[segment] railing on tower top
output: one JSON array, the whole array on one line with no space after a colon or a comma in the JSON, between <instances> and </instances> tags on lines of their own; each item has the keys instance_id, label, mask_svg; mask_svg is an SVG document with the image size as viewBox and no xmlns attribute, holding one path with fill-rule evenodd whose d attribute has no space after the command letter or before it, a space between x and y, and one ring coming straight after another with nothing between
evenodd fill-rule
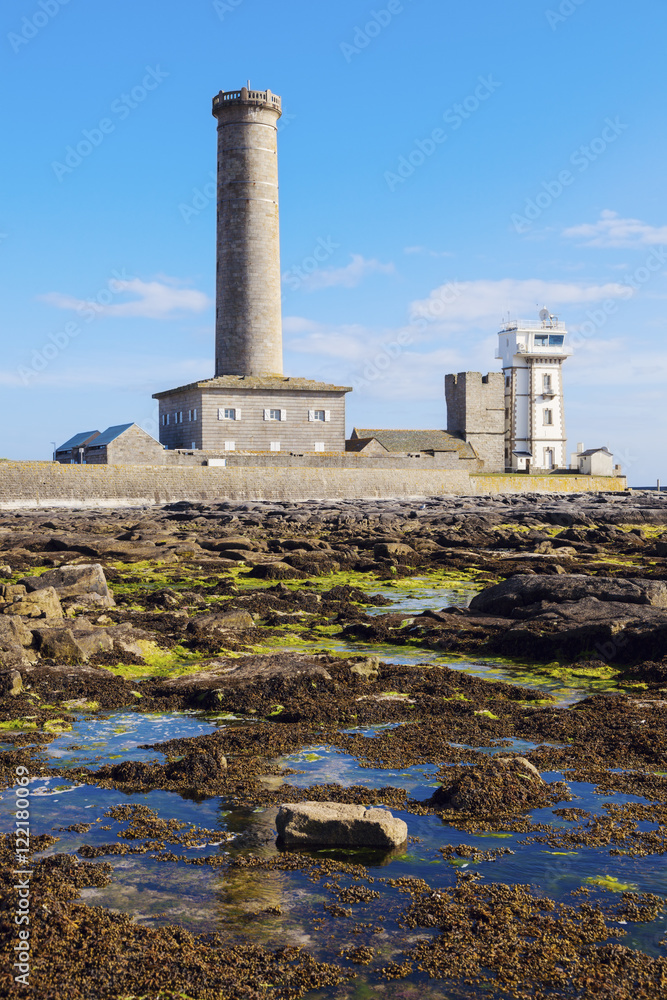
<instances>
[{"instance_id":1,"label":"railing on tower top","mask_svg":"<svg viewBox=\"0 0 667 1000\"><path fill-rule=\"evenodd\" d=\"M566 324L554 318L549 320L540 321L528 320L526 321L522 320L510 321L502 325L500 332L503 333L518 330L553 330L566 331Z\"/></svg>"},{"instance_id":2,"label":"railing on tower top","mask_svg":"<svg viewBox=\"0 0 667 1000\"><path fill-rule=\"evenodd\" d=\"M213 105L242 100L271 104L281 109L281 98L273 93L269 90L264 91L250 90L243 88L241 90L225 92L221 91L213 99Z\"/></svg>"}]
</instances>

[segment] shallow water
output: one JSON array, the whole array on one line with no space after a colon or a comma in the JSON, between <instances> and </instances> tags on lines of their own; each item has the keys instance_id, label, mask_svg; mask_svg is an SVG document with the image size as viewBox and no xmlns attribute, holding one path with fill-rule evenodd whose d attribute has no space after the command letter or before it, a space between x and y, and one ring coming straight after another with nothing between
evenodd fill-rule
<instances>
[{"instance_id":1,"label":"shallow water","mask_svg":"<svg viewBox=\"0 0 667 1000\"><path fill-rule=\"evenodd\" d=\"M289 944L305 945L316 958L340 962L339 948L368 944L376 951L374 965L401 959L401 951L435 932L401 928L395 919L409 900L395 888L377 881L383 877L424 879L436 890L454 887L458 874L479 873L482 881L525 885L560 902L576 902L570 895L590 877L610 875L640 891L667 894L667 866L659 855L638 858L609 856L609 848L583 848L559 855L543 844L520 844L527 834L491 833L478 835L458 831L435 816L418 816L393 808L392 812L406 821L412 840L402 853L381 857L351 851L337 857L366 864L380 898L352 906L353 918L333 919L322 906L336 901L323 882L313 884L303 872L216 868L159 860L147 854L99 857L113 865L114 875L110 886L82 890L82 902L127 913L146 927L177 923L196 933L218 930L232 941L251 941L274 948ZM250 853L269 858L277 854L274 826L276 808L230 808L225 799L162 791L128 794L53 777L31 782L31 834L52 833L61 839L45 853L75 852L83 844L128 843L117 836L126 825L102 815L118 804L142 804L156 810L160 818L179 820L215 831L190 849L176 845L166 848L189 859ZM92 769L123 760L164 761L164 755L140 746L176 738L197 736L237 723L230 715L195 713L138 714L126 709L101 718L78 716L71 731L56 738L44 751L61 767L84 765ZM571 704L596 689L596 682L586 676L567 684L502 660L439 656L427 648L343 642L331 636L324 642L293 643L287 638L280 648L374 654L393 663L449 666L484 678L516 682L553 695L560 704ZM278 761L280 766L302 772L285 776L285 781L302 789L320 783L404 788L415 799L429 798L437 784L433 765L386 769L362 767L354 757L316 743ZM430 1000L477 995L471 991L445 990L418 973L406 980L376 984L365 968L354 965L355 981L311 994L312 1000L390 996L407 1000ZM467 604L478 588L472 585L459 588L407 586L402 583L371 588L393 600L392 606L367 610L370 615L396 611L418 614L427 609ZM662 953L658 942L666 930L664 916L644 925L627 924L628 935L620 942L654 955ZM566 805L602 814L602 804L644 801L636 797L618 794L597 795L590 784L567 782L575 798ZM486 862L444 859L438 848L466 843L487 851L504 847L514 852ZM0 799L0 832L13 830L12 795L6 792ZM570 824L547 809L532 810L531 819L566 827ZM369 738L396 723L345 729ZM351 929L356 920L381 928L381 933L352 935ZM82 821L94 824L87 833L53 831ZM589 901L614 899L612 892L593 887ZM528 753L536 744L514 739L508 749ZM474 748L490 754L508 751L506 740L503 745ZM543 774L545 781L567 780L567 774ZM313 919L326 917L322 930L314 928ZM280 906L280 914L264 911Z\"/></svg>"},{"instance_id":2,"label":"shallow water","mask_svg":"<svg viewBox=\"0 0 667 1000\"><path fill-rule=\"evenodd\" d=\"M302 872L233 869L223 871L171 861L163 863L147 855L104 856L114 866L114 879L108 887L83 889L82 901L131 914L140 923L152 926L176 922L195 932L221 930L232 940L249 940L275 947L287 944L305 944L319 958L334 958L339 946L362 943L350 938L350 920L332 920L326 935L313 934L312 918L326 916L322 904L334 901L322 883L313 885ZM380 859L347 851L345 859L367 863L371 876L424 878L435 890L454 886L457 872L481 872L482 880L524 884L557 900L572 902L568 895L591 876L611 875L641 891L667 893L667 866L659 855L644 858L610 857L607 848L581 848L564 856L552 853L544 844L521 845L526 834L467 834L450 827L435 816L418 816L392 809L407 822L411 837L419 838L402 853ZM82 844L124 843L116 835L126 825L102 816L112 805L141 804L154 808L162 819L174 818L215 831L234 833L234 841L220 843L215 835L203 837L196 848L168 847L185 858L250 852L268 857L276 853L274 829L275 809L232 808L220 797L192 797L162 790L131 794L74 783L59 777L31 782L31 822L33 835L81 822L94 823L89 833L55 832L61 839L45 853L75 852ZM235 722L228 717L175 713L139 716L120 711L101 721L78 718L72 731L56 739L47 750L60 765L84 763L91 767L120 760L163 760L162 754L138 746L169 738L198 735ZM325 782L380 788L389 785L406 789L413 798L426 799L437 785L434 766L387 769L363 767L351 756L318 743L279 760L280 766L301 771L284 779L302 788ZM397 926L394 918L407 899L394 888L375 882L373 888L381 892L380 899L353 906L355 919L373 923L384 917L385 931L370 942L388 961L425 932L406 933ZM439 852L440 846L470 843L484 850L502 847L515 851L490 862L446 861ZM592 785L568 782L575 798L569 805L600 814L604 802L643 801L634 796L594 793ZM664 918L645 925L628 925L629 935L624 941L652 954L661 953L657 943L665 928ZM0 831L13 829L10 793L0 800ZM568 826L548 808L531 811L532 819ZM372 738L384 725L347 729ZM531 750L534 744L514 740L512 750ZM546 773L545 781L567 780L567 774ZM337 989L318 996L356 996ZM610 898L611 893L595 889L592 898ZM489 747L487 753L507 752L507 747ZM260 912L277 905L281 915Z\"/></svg>"}]
</instances>

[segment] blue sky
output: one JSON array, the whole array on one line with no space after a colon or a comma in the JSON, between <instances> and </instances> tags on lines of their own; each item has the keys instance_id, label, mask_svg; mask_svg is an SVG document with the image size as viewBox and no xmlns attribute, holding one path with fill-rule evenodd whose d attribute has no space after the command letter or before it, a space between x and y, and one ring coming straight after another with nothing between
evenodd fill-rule
<instances>
[{"instance_id":1,"label":"blue sky","mask_svg":"<svg viewBox=\"0 0 667 1000\"><path fill-rule=\"evenodd\" d=\"M621 0L469 0L464 4L438 0L189 0L7 0L0 13L4 196L0 208L0 270L3 350L0 365L0 456L48 459L52 445L79 431L135 420L157 434L153 392L213 374L215 211L211 185L217 142L210 98L219 90L250 84L282 95L284 113L279 138L285 372L356 386L348 398L348 426L445 427L443 377L447 371L496 369L496 334L502 316L534 319L543 303L568 323L577 350L565 364L568 444L609 445L636 486L665 478L667 346L667 212L663 190L667 137L664 82L667 12L663 0L645 0L631 7Z\"/></svg>"}]
</instances>

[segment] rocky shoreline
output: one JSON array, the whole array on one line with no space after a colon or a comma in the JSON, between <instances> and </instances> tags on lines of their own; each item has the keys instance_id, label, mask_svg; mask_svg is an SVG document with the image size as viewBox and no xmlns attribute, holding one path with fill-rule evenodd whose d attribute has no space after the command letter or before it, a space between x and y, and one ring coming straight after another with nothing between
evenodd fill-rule
<instances>
[{"instance_id":1,"label":"rocky shoreline","mask_svg":"<svg viewBox=\"0 0 667 1000\"><path fill-rule=\"evenodd\" d=\"M467 977L488 995L659 997L667 980L663 945L650 955L616 943L619 920L658 920L664 896L628 892L593 918L584 891L567 904L543 898L530 887L470 879L454 865L467 857L482 865L523 848L488 850L460 843L442 849L454 881L435 889L422 879L381 879L395 923L394 937L379 950L372 920L351 939L345 930L350 898L375 910L374 862L319 858L288 845L275 853L276 816L282 806L296 823L349 810L349 829L363 829L360 818L382 806L403 815L393 823L437 822L464 835L528 836L526 842L569 852L593 848L637 859L664 855L667 812L667 496L633 492L556 497L546 495L316 503L181 503L138 510L0 512L0 781L10 789L19 766L37 779L74 781L83 788L117 791L129 804L110 816L112 824L128 823L113 844L87 840L83 824L74 852L58 853L56 828L34 831L36 982L44 999L124 996L213 998L266 996L293 997L340 983L341 998L359 966L382 981L414 977L418 968L458 991ZM287 871L329 885L324 919L341 950L266 948L251 937L195 936L173 924L149 926L79 900L84 887L114 883L114 869L105 859L146 853L164 866L201 864L233 881L240 871ZM82 719L103 720L118 710L148 716L177 711L234 717L209 734L150 743L142 760L59 766L48 748ZM300 783L279 760L316 745L325 745L373 773L425 766L434 767L439 789L417 797L395 784ZM264 810L266 838L258 842L204 828L181 834L175 823L131 803L157 789L176 798L216 798L229 810ZM572 781L641 801L619 801L602 815L572 805ZM545 677L581 685L579 700L564 705L539 682ZM485 658L504 663L502 680L489 680L456 666ZM222 846L196 860L187 851L214 835ZM3 883L11 896L9 835L3 840ZM54 950L61 936L81 956L68 964ZM0 933L10 948L9 901L0 907ZM437 592L451 594L476 596L438 605ZM407 930L418 927L436 929L420 943ZM121 952L128 942L141 961L130 965ZM431 595L426 608L415 612L421 590ZM516 941L521 940L525 968L516 965ZM94 933L95 953L82 944Z\"/></svg>"}]
</instances>

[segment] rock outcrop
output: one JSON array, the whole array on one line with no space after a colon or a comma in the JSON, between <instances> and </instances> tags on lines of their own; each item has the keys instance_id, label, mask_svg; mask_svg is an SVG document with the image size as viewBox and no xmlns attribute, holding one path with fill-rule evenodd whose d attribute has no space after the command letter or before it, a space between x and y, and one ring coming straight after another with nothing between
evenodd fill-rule
<instances>
[{"instance_id":1,"label":"rock outcrop","mask_svg":"<svg viewBox=\"0 0 667 1000\"><path fill-rule=\"evenodd\" d=\"M328 802L304 802L296 804L282 805L277 813L276 826L280 838L287 847L313 847L368 848L391 850L406 842L408 834L407 824L384 809Z\"/></svg>"}]
</instances>

